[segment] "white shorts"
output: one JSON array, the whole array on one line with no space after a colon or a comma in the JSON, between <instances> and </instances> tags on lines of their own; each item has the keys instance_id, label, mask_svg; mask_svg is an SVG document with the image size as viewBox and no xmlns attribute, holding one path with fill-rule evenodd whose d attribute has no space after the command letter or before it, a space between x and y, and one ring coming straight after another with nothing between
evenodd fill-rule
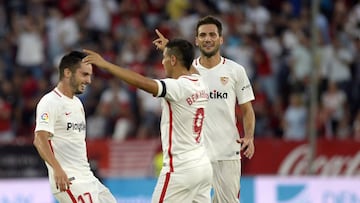
<instances>
[{"instance_id":1,"label":"white shorts","mask_svg":"<svg viewBox=\"0 0 360 203\"><path fill-rule=\"evenodd\" d=\"M213 203L239 203L240 184L241 168L241 160L220 160L218 161L213 161L211 162L213 170L213 188L214 190Z\"/></svg>"},{"instance_id":2,"label":"white shorts","mask_svg":"<svg viewBox=\"0 0 360 203\"><path fill-rule=\"evenodd\" d=\"M68 190L64 192L55 193L54 195L57 200L61 203L112 203L116 203L117 202L115 198L111 193L108 188L103 185L99 180L95 180L91 182L79 182L73 181Z\"/></svg>"},{"instance_id":3,"label":"white shorts","mask_svg":"<svg viewBox=\"0 0 360 203\"><path fill-rule=\"evenodd\" d=\"M212 170L210 162L202 165L187 169L173 172L168 172L168 169L163 168L158 179L158 181L154 191L152 199L152 203L176 203L185 202L202 203L211 203L211 198L210 194L212 178Z\"/></svg>"}]
</instances>

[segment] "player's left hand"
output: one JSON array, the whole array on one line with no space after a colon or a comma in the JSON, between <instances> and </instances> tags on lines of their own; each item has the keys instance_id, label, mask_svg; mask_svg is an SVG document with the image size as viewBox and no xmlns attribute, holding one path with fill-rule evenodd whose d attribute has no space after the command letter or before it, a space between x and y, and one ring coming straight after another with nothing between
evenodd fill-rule
<instances>
[{"instance_id":1,"label":"player's left hand","mask_svg":"<svg viewBox=\"0 0 360 203\"><path fill-rule=\"evenodd\" d=\"M236 141L241 144L241 151L243 151L243 154L249 159L251 159L254 154L255 150L255 148L253 138L249 138L246 137L242 138L241 138Z\"/></svg>"}]
</instances>

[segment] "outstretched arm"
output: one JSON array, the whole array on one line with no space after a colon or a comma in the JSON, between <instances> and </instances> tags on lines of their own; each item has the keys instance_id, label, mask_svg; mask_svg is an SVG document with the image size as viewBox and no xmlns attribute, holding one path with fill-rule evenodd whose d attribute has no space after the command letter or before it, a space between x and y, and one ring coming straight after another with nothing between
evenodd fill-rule
<instances>
[{"instance_id":1,"label":"outstretched arm","mask_svg":"<svg viewBox=\"0 0 360 203\"><path fill-rule=\"evenodd\" d=\"M162 51L164 50L166 45L169 41L158 29L155 29L155 31L158 36L158 38L153 41L153 43L157 48L158 49Z\"/></svg>"},{"instance_id":2,"label":"outstretched arm","mask_svg":"<svg viewBox=\"0 0 360 203\"><path fill-rule=\"evenodd\" d=\"M107 61L97 53L93 51L84 49L84 52L88 54L83 60L84 63L88 63L93 64L103 69L108 71L120 79L127 83L143 90L156 96L158 92L158 85L156 81L154 79L148 78L142 75L128 69L118 66Z\"/></svg>"}]
</instances>

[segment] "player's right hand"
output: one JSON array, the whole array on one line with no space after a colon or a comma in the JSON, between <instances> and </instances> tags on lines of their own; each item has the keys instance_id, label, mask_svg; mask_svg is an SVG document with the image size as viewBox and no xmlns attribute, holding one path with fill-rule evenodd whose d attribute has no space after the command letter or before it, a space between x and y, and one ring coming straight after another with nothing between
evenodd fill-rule
<instances>
[{"instance_id":1,"label":"player's right hand","mask_svg":"<svg viewBox=\"0 0 360 203\"><path fill-rule=\"evenodd\" d=\"M54 168L54 177L57 190L58 189L62 192L63 192L69 189L71 184L71 182L68 178L66 173L65 172L62 168Z\"/></svg>"},{"instance_id":2,"label":"player's right hand","mask_svg":"<svg viewBox=\"0 0 360 203\"><path fill-rule=\"evenodd\" d=\"M156 47L158 49L162 51L164 50L166 45L169 41L167 38L165 38L163 34L157 29L155 29L155 31L158 36L158 38L153 41L153 43Z\"/></svg>"}]
</instances>

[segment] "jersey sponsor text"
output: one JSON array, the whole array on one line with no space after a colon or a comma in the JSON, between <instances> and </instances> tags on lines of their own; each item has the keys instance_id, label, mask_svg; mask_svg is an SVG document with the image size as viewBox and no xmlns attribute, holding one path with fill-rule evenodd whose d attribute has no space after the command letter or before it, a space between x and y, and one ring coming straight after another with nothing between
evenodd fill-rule
<instances>
[{"instance_id":1,"label":"jersey sponsor text","mask_svg":"<svg viewBox=\"0 0 360 203\"><path fill-rule=\"evenodd\" d=\"M228 93L224 92L220 92L216 90L214 90L210 92L210 99L227 99L228 97Z\"/></svg>"},{"instance_id":2,"label":"jersey sponsor text","mask_svg":"<svg viewBox=\"0 0 360 203\"><path fill-rule=\"evenodd\" d=\"M80 131L78 132L85 131L86 129L86 124L84 122L78 123L74 123L68 122L67 125L67 130Z\"/></svg>"}]
</instances>

